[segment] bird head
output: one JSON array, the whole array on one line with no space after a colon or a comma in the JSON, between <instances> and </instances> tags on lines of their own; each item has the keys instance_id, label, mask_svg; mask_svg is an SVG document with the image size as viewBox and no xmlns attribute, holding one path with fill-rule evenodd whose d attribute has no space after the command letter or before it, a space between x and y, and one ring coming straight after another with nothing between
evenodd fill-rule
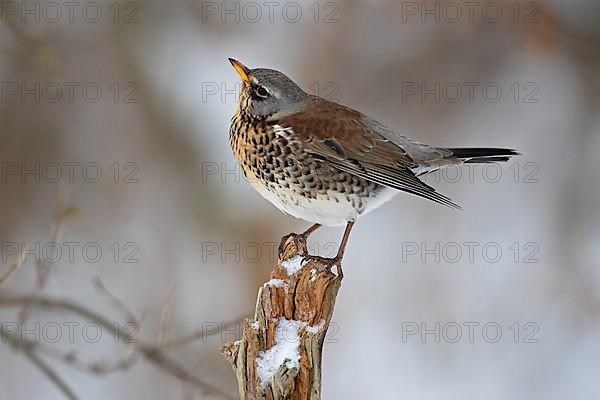
<instances>
[{"instance_id":1,"label":"bird head","mask_svg":"<svg viewBox=\"0 0 600 400\"><path fill-rule=\"evenodd\" d=\"M242 82L239 100L239 106L241 110L253 118L261 120L265 120L271 118L278 118L292 113L298 110L311 97L289 78L281 72L275 70L262 68L250 69L235 59L229 58L229 60L241 78Z\"/></svg>"}]
</instances>

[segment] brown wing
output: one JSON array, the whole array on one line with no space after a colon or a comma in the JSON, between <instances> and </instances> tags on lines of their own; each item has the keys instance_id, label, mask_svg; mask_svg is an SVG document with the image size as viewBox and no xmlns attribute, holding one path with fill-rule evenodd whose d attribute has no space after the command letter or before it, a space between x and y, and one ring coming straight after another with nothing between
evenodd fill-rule
<instances>
[{"instance_id":1,"label":"brown wing","mask_svg":"<svg viewBox=\"0 0 600 400\"><path fill-rule=\"evenodd\" d=\"M323 100L315 100L301 111L280 119L279 124L286 128L291 127L297 139L303 142L305 149L315 157L341 170L381 185L414 194L454 208L461 208L448 198L438 193L434 189L423 182L410 169L418 166L401 146L389 140L380 133L369 127L371 121L361 113L339 104Z\"/></svg>"}]
</instances>

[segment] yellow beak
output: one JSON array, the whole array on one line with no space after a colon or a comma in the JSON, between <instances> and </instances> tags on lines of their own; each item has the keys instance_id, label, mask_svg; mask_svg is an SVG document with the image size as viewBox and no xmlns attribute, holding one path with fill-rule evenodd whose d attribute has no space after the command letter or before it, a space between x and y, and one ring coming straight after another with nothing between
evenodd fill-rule
<instances>
[{"instance_id":1,"label":"yellow beak","mask_svg":"<svg viewBox=\"0 0 600 400\"><path fill-rule=\"evenodd\" d=\"M229 58L230 63L232 64L234 68L240 76L244 84L249 84L249 80L248 75L250 71L250 69L245 66L240 62L239 61L232 58Z\"/></svg>"}]
</instances>

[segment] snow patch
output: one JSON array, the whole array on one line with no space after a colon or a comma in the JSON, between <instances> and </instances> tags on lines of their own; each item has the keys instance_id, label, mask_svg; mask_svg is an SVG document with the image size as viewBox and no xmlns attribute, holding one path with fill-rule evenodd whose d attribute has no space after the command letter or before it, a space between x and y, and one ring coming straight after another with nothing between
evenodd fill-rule
<instances>
[{"instance_id":1,"label":"snow patch","mask_svg":"<svg viewBox=\"0 0 600 400\"><path fill-rule=\"evenodd\" d=\"M288 277L289 276L296 274L295 273L299 271L302 266L303 266L305 261L304 257L300 256L301 255L297 255L287 260L282 262L281 266L287 270Z\"/></svg>"},{"instance_id":2,"label":"snow patch","mask_svg":"<svg viewBox=\"0 0 600 400\"><path fill-rule=\"evenodd\" d=\"M255 321L253 321L250 325L251 328L256 330L259 329L259 321L257 320Z\"/></svg>"},{"instance_id":3,"label":"snow patch","mask_svg":"<svg viewBox=\"0 0 600 400\"><path fill-rule=\"evenodd\" d=\"M287 292L288 288L288 284L282 280L280 279L272 279L264 284L266 285L264 286L271 286L273 287L284 288Z\"/></svg>"},{"instance_id":4,"label":"snow patch","mask_svg":"<svg viewBox=\"0 0 600 400\"><path fill-rule=\"evenodd\" d=\"M319 332L323 327L325 323L325 319L321 319L318 324L311 326L307 326L305 327L306 331L312 334L315 334Z\"/></svg>"},{"instance_id":5,"label":"snow patch","mask_svg":"<svg viewBox=\"0 0 600 400\"><path fill-rule=\"evenodd\" d=\"M275 374L284 363L287 369L299 368L300 355L299 348L300 342L299 331L306 326L306 323L299 321L291 320L281 317L278 322L275 334L275 345L271 348L262 352L257 359L257 370L260 380L263 392L269 383L271 383Z\"/></svg>"}]
</instances>

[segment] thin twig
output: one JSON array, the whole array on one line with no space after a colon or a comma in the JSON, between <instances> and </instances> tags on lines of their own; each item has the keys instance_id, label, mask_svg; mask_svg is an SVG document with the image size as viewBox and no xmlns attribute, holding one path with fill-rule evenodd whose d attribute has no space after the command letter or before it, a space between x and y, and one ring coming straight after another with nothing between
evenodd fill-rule
<instances>
[{"instance_id":1,"label":"thin twig","mask_svg":"<svg viewBox=\"0 0 600 400\"><path fill-rule=\"evenodd\" d=\"M115 333L116 337L126 343L131 339L127 333L120 330L115 330L112 322L95 312L72 302L33 295L28 296L0 297L0 307L17 307L27 304L31 307L46 310L61 310L68 311L86 319L95 322L104 328ZM233 398L212 385L191 374L167 356L156 346L144 344L140 342L137 346L137 350L148 360L152 362L160 368L183 381L197 387L206 392L211 392L225 400L231 400Z\"/></svg>"},{"instance_id":2,"label":"thin twig","mask_svg":"<svg viewBox=\"0 0 600 400\"><path fill-rule=\"evenodd\" d=\"M226 394L219 389L201 380L184 368L174 362L162 352L158 349L152 346L144 346L141 350L146 358L154 362L154 364L173 375L184 382L194 385L204 392L211 392L219 396L224 400L234 400L230 395Z\"/></svg>"},{"instance_id":3,"label":"thin twig","mask_svg":"<svg viewBox=\"0 0 600 400\"><path fill-rule=\"evenodd\" d=\"M7 340L11 345L14 348L20 351L39 369L48 377L48 379L56 385L69 400L77 400L78 398L66 383L52 370L48 364L47 364L35 353L34 346L27 342L23 342L15 338L10 335L6 335L0 326L0 337Z\"/></svg>"},{"instance_id":4,"label":"thin twig","mask_svg":"<svg viewBox=\"0 0 600 400\"><path fill-rule=\"evenodd\" d=\"M11 277L20 267L23 264L26 251L26 246L22 247L21 246L21 251L17 258L15 259L11 265L11 266L5 275L0 277L0 285L1 285Z\"/></svg>"},{"instance_id":5,"label":"thin twig","mask_svg":"<svg viewBox=\"0 0 600 400\"><path fill-rule=\"evenodd\" d=\"M86 362L77 357L76 352L63 352L52 347L36 343L36 351L42 354L62 362L82 372L83 372L95 375L104 375L121 370L126 370L133 366L137 360L140 354L135 346L132 345L130 354L118 361L113 363L109 363L101 361L91 362Z\"/></svg>"},{"instance_id":6,"label":"thin twig","mask_svg":"<svg viewBox=\"0 0 600 400\"><path fill-rule=\"evenodd\" d=\"M159 327L159 331L157 341L157 346L161 347L161 346L167 339L168 335L169 323L171 319L172 312L175 304L176 296L176 289L174 286L166 303L162 310L161 315Z\"/></svg>"},{"instance_id":7,"label":"thin twig","mask_svg":"<svg viewBox=\"0 0 600 400\"><path fill-rule=\"evenodd\" d=\"M50 243L56 243L60 240L64 223L67 218L78 213L78 209L74 206L67 204L70 196L70 190L62 188L60 192L53 215L53 221L50 233ZM37 280L34 289L35 293L41 291L45 286L52 268L53 262L45 259L38 263L37 264ZM19 313L18 320L22 323L26 321L29 315L28 304L24 304Z\"/></svg>"},{"instance_id":8,"label":"thin twig","mask_svg":"<svg viewBox=\"0 0 600 400\"><path fill-rule=\"evenodd\" d=\"M109 303L118 311L124 314L129 322L136 324L139 326L141 318L137 318L128 308L125 304L108 290L100 278L97 275L92 281L95 287L100 293L104 295L109 299Z\"/></svg>"},{"instance_id":9,"label":"thin twig","mask_svg":"<svg viewBox=\"0 0 600 400\"><path fill-rule=\"evenodd\" d=\"M241 324L246 317L247 319L247 315L237 318L233 320L223 323L221 323L217 329L213 331L200 330L193 333L189 335L173 338L169 340L165 340L160 346L162 350L163 349L186 345L199 339L204 339L210 336L221 333L228 326L236 324Z\"/></svg>"},{"instance_id":10,"label":"thin twig","mask_svg":"<svg viewBox=\"0 0 600 400\"><path fill-rule=\"evenodd\" d=\"M55 243L59 242L62 236L62 233L65 220L73 214L77 212L77 208L68 204L68 202L70 195L70 190L64 189L60 195L54 210L53 221L49 237L50 237L50 243ZM40 289L44 287L49 276L53 263L45 258L38 266L38 277L37 288Z\"/></svg>"}]
</instances>

